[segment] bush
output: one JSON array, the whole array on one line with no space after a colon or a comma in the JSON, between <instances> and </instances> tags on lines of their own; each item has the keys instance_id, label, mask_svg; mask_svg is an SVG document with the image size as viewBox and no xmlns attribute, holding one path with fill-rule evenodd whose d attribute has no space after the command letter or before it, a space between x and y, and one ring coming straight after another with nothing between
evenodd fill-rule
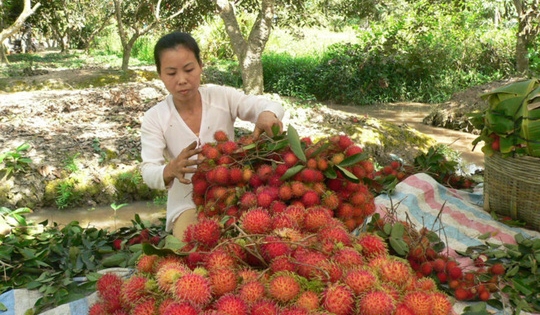
<instances>
[{"instance_id":1,"label":"bush","mask_svg":"<svg viewBox=\"0 0 540 315\"><path fill-rule=\"evenodd\" d=\"M278 93L283 96L291 96L306 100L310 100L314 99L313 88L316 80L315 71L319 61L317 57L305 56L295 58L286 53L277 54L277 53L263 55L263 67L265 91Z\"/></svg>"}]
</instances>

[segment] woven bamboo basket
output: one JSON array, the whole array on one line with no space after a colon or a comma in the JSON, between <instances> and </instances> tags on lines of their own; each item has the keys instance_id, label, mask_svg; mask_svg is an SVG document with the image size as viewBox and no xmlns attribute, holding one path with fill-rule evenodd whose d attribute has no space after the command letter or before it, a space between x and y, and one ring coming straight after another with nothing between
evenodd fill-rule
<instances>
[{"instance_id":1,"label":"woven bamboo basket","mask_svg":"<svg viewBox=\"0 0 540 315\"><path fill-rule=\"evenodd\" d=\"M485 156L484 183L484 209L504 216L508 216L515 220L519 220L524 222L533 229L540 230L540 158L528 156L514 157L503 157L497 153L490 156Z\"/></svg>"}]
</instances>

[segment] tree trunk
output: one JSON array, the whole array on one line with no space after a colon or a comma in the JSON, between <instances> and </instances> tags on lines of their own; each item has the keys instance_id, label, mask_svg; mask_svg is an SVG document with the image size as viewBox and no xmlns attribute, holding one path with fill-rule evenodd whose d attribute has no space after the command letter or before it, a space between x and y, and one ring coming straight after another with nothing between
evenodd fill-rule
<instances>
[{"instance_id":1,"label":"tree trunk","mask_svg":"<svg viewBox=\"0 0 540 315\"><path fill-rule=\"evenodd\" d=\"M5 39L6 39L18 31L23 26L25 21L29 17L38 9L41 4L39 3L35 4L32 8L30 0L24 0L24 6L23 10L19 16L14 23L10 26L4 29L0 33L0 49L4 50L3 49L3 43ZM1 63L4 60L0 60Z\"/></svg>"},{"instance_id":2,"label":"tree trunk","mask_svg":"<svg viewBox=\"0 0 540 315\"><path fill-rule=\"evenodd\" d=\"M257 18L253 25L247 40L243 37L236 18L233 5L228 1L215 1L220 11L220 16L224 22L232 46L239 63L243 81L243 88L245 93L252 94L262 94L264 91L264 86L262 60L262 55L271 32L274 0L262 0L261 5L261 9Z\"/></svg>"},{"instance_id":3,"label":"tree trunk","mask_svg":"<svg viewBox=\"0 0 540 315\"><path fill-rule=\"evenodd\" d=\"M516 71L520 74L524 74L528 72L529 68L528 47L529 45L528 36L522 33L522 24L520 21L519 29L517 35L515 50L516 64Z\"/></svg>"},{"instance_id":4,"label":"tree trunk","mask_svg":"<svg viewBox=\"0 0 540 315\"><path fill-rule=\"evenodd\" d=\"M128 71L129 67L129 62L133 46L136 41L139 37L139 35L135 34L126 44L123 48L122 64L122 68L121 66L122 71Z\"/></svg>"},{"instance_id":5,"label":"tree trunk","mask_svg":"<svg viewBox=\"0 0 540 315\"><path fill-rule=\"evenodd\" d=\"M517 12L518 18L518 28L516 36L515 56L516 60L516 69L518 73L523 74L527 72L529 68L528 51L528 44L529 46L528 35L526 29L528 21L527 17L525 13L525 3L521 0L514 0L513 2Z\"/></svg>"}]
</instances>

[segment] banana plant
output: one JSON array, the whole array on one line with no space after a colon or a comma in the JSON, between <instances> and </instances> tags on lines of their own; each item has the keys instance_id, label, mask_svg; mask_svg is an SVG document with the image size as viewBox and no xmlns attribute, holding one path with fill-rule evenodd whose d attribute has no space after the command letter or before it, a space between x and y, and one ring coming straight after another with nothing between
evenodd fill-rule
<instances>
[{"instance_id":1,"label":"banana plant","mask_svg":"<svg viewBox=\"0 0 540 315\"><path fill-rule=\"evenodd\" d=\"M481 115L480 125L481 133L473 142L474 146L481 141L485 141L482 150L487 156L491 156L494 152L498 151L504 156L519 155L540 156L540 82L536 79L531 79L512 83L496 89L482 95L480 97L488 102L488 107Z\"/></svg>"}]
</instances>

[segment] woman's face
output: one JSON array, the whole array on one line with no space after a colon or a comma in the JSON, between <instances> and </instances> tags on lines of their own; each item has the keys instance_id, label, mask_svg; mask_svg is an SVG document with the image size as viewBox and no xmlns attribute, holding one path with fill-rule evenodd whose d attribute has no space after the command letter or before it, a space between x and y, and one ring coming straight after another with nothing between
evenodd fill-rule
<instances>
[{"instance_id":1,"label":"woman's face","mask_svg":"<svg viewBox=\"0 0 540 315\"><path fill-rule=\"evenodd\" d=\"M176 105L194 100L198 95L198 89L200 85L202 70L202 66L198 63L194 53L183 46L178 46L172 49L168 49L161 52L161 60L160 79L163 81L168 92L172 94Z\"/></svg>"}]
</instances>

